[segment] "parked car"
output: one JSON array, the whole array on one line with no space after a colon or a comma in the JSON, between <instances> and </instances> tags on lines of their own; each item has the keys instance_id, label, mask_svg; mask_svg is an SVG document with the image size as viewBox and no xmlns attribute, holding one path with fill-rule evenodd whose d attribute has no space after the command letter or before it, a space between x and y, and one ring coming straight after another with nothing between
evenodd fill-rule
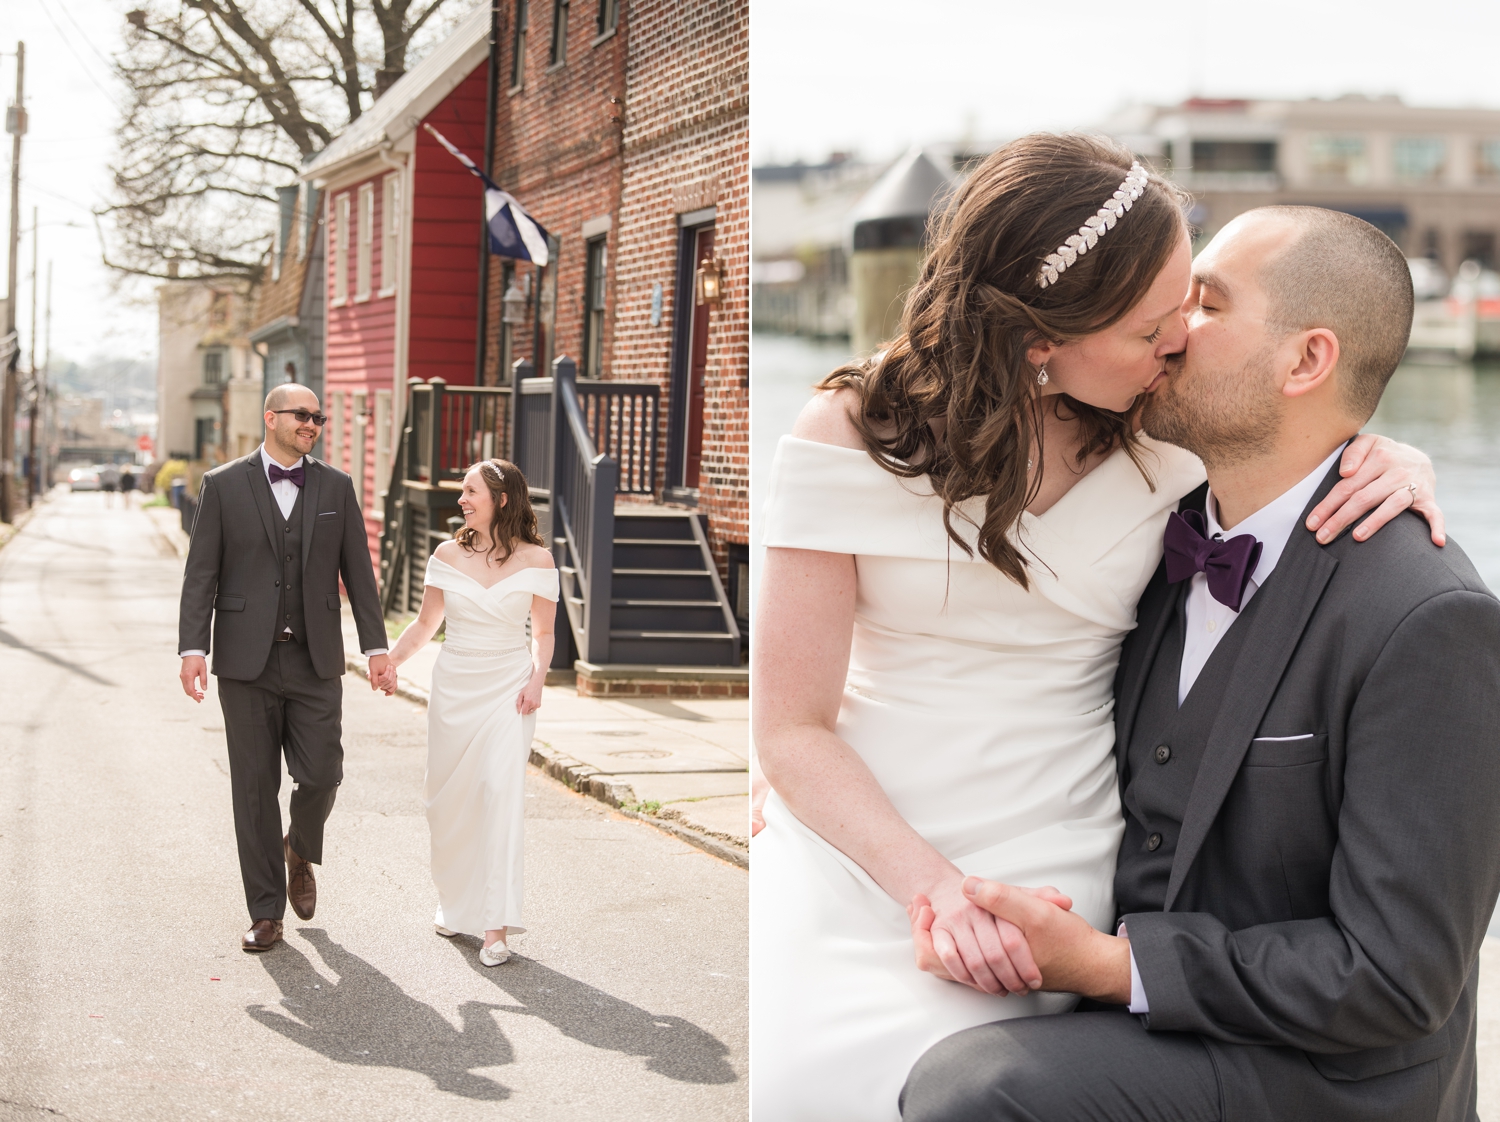
<instances>
[{"instance_id":1,"label":"parked car","mask_svg":"<svg viewBox=\"0 0 1500 1122\"><path fill-rule=\"evenodd\" d=\"M97 491L101 489L100 476L98 469L90 467L73 468L69 475L70 491Z\"/></svg>"}]
</instances>

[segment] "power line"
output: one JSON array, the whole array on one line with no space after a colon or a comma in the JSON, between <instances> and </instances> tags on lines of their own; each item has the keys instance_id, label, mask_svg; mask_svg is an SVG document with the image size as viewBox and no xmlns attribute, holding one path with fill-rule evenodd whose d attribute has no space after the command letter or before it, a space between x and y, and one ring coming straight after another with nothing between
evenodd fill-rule
<instances>
[{"instance_id":1,"label":"power line","mask_svg":"<svg viewBox=\"0 0 1500 1122\"><path fill-rule=\"evenodd\" d=\"M37 0L39 6L62 40L65 46L79 64L84 74L95 87L112 105L117 103L116 96L104 88L95 78L90 67L78 53L52 14L45 0Z\"/></svg>"}]
</instances>

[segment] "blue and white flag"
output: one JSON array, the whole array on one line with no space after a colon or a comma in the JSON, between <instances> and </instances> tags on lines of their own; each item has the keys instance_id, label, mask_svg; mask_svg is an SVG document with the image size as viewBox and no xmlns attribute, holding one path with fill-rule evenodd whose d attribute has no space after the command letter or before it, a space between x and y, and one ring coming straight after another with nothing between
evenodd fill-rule
<instances>
[{"instance_id":1,"label":"blue and white flag","mask_svg":"<svg viewBox=\"0 0 1500 1122\"><path fill-rule=\"evenodd\" d=\"M471 159L426 122L422 127L485 184L485 212L491 252L499 256L532 262L540 267L549 263L548 233L525 209L517 199L499 187L475 165Z\"/></svg>"}]
</instances>

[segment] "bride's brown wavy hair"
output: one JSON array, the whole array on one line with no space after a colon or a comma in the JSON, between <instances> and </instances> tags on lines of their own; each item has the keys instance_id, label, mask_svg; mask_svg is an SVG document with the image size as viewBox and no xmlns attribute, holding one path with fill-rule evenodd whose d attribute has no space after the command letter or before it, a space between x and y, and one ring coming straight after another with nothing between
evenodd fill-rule
<instances>
[{"instance_id":1,"label":"bride's brown wavy hair","mask_svg":"<svg viewBox=\"0 0 1500 1122\"><path fill-rule=\"evenodd\" d=\"M977 532L978 554L1023 587L1027 586L1026 561L1009 534L1038 492L1041 472L1028 481L1028 459L1041 448L1041 395L1027 350L1041 342L1070 343L1115 324L1142 298L1181 241L1187 194L1154 174L1129 211L1049 287L1038 286L1040 264L1110 198L1135 162L1130 150L1104 138L1037 133L1006 144L982 162L957 192L935 231L919 280L906 297L900 334L869 360L840 367L819 383L819 389L852 389L859 400L852 419L873 459L903 479L927 476L943 501L946 532L968 554L973 553L952 524L955 505L984 495L986 512ZM1115 413L1057 394L1050 401L1081 426L1080 466L1092 455L1123 447L1145 475L1133 412Z\"/></svg>"},{"instance_id":2,"label":"bride's brown wavy hair","mask_svg":"<svg viewBox=\"0 0 1500 1122\"><path fill-rule=\"evenodd\" d=\"M477 467L494 503L494 509L489 530L490 547L484 551L487 563L491 555L498 555L498 563L503 565L513 555L518 541L545 547L538 530L537 518L529 497L529 487L523 473L511 461L495 458L470 466L469 471ZM466 526L459 529L454 536L461 548L470 553L480 552L481 536L477 530Z\"/></svg>"}]
</instances>

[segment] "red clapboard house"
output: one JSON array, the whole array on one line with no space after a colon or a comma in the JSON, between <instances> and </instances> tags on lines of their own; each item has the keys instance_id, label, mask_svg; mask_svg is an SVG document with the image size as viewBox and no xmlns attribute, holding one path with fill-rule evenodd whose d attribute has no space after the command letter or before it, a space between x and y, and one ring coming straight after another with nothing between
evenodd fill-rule
<instances>
[{"instance_id":1,"label":"red clapboard house","mask_svg":"<svg viewBox=\"0 0 1500 1122\"><path fill-rule=\"evenodd\" d=\"M361 497L372 554L378 567L384 505L403 424L404 388L409 377L471 386L475 381L482 185L420 126L428 123L463 149L484 152L489 9L479 8L331 144L306 165L301 175L322 193L325 236L327 340L323 406L330 417L321 455L351 475Z\"/></svg>"},{"instance_id":2,"label":"red clapboard house","mask_svg":"<svg viewBox=\"0 0 1500 1122\"><path fill-rule=\"evenodd\" d=\"M654 0L579 3L503 0L481 7L308 165L302 175L323 192L327 251L326 456L356 477L388 614L407 615L420 605L426 558L448 531L465 467L483 457L505 455L524 470L563 584L554 667L576 669L580 693L745 695L748 679L743 665L748 518L748 3L738 0L704 7ZM484 249L486 204L480 179L435 141L431 128L491 172L497 221L503 221L508 191L548 233L545 264L534 246L512 259Z\"/></svg>"}]
</instances>

